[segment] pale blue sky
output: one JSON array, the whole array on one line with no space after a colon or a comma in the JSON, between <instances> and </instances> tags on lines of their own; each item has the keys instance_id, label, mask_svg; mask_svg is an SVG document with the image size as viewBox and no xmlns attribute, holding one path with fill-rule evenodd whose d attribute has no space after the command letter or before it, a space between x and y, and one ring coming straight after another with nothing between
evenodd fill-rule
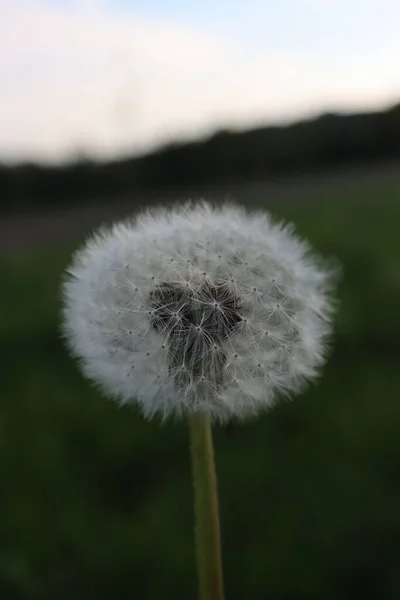
<instances>
[{"instance_id":1,"label":"pale blue sky","mask_svg":"<svg viewBox=\"0 0 400 600\"><path fill-rule=\"evenodd\" d=\"M255 49L279 48L296 49L301 48L302 52L312 52L337 48L340 41L357 44L374 46L377 40L398 36L399 30L400 3L396 0L282 0L205 0L194 2L182 0L105 0L101 2L116 12L132 15L140 15L187 24L212 34L236 40L244 50L248 47ZM61 4L70 6L77 4L77 0L46 0L48 4Z\"/></svg>"},{"instance_id":2,"label":"pale blue sky","mask_svg":"<svg viewBox=\"0 0 400 600\"><path fill-rule=\"evenodd\" d=\"M400 100L400 0L231 0L191 2L180 0L0 0L0 85L2 89L0 108L0 159L37 158L41 160L57 160L78 151L103 156L111 156L122 152L139 152L170 139L192 137L210 132L221 126L242 127L296 118L326 110L348 110L378 108Z\"/></svg>"}]
</instances>

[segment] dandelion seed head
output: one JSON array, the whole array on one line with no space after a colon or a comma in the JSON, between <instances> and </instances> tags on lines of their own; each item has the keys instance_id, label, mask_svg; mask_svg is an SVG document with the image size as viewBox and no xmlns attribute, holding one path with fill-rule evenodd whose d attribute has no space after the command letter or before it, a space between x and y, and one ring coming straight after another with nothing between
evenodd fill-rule
<instances>
[{"instance_id":1,"label":"dandelion seed head","mask_svg":"<svg viewBox=\"0 0 400 600\"><path fill-rule=\"evenodd\" d=\"M137 404L145 417L179 415L192 411L208 412L214 420L227 421L233 417L241 419L257 413L273 404L279 396L298 392L306 381L315 377L324 361L330 332L333 307L334 272L312 253L307 243L297 237L290 226L273 222L268 213L259 211L250 212L233 205L213 207L205 201L172 208L159 208L95 233L75 255L64 284L63 330L72 354L80 359L84 373L110 395L122 403Z\"/></svg>"}]
</instances>

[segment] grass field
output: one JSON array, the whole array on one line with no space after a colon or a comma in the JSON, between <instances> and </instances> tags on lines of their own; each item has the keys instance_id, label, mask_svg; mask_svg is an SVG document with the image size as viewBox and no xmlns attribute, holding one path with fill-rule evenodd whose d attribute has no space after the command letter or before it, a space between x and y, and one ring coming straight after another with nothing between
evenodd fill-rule
<instances>
[{"instance_id":1,"label":"grass field","mask_svg":"<svg viewBox=\"0 0 400 600\"><path fill-rule=\"evenodd\" d=\"M400 595L400 369L400 183L380 181L367 187L332 188L334 195L329 201L274 205L273 214L293 220L299 233L306 236L325 256L333 256L342 263L343 273L332 355L320 381L294 402L283 402L254 422L237 427L232 438L217 429L215 439L220 495L227 600L311 600L398 599ZM0 415L0 588L2 600L51 600L195 598L196 588L192 533L191 482L185 423L145 423L134 410L118 409L82 379L73 361L68 357L59 336L60 278L72 251L82 239L81 233L67 242L10 255L0 263L0 345L2 384ZM242 194L242 200L260 206L266 196L261 186L255 186Z\"/></svg>"}]
</instances>

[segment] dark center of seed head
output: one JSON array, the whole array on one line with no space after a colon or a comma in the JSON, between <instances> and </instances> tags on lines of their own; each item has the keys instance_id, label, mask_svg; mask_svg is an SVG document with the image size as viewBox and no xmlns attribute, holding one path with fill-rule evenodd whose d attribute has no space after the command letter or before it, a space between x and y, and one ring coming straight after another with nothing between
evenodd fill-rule
<instances>
[{"instance_id":1,"label":"dark center of seed head","mask_svg":"<svg viewBox=\"0 0 400 600\"><path fill-rule=\"evenodd\" d=\"M213 284L207 281L192 286L176 283L161 283L150 292L149 298L151 310L149 317L153 328L167 337L172 360L192 366L200 361L212 350L219 347L220 343L234 333L242 319L241 313L242 307L241 300L228 284L224 283Z\"/></svg>"}]
</instances>

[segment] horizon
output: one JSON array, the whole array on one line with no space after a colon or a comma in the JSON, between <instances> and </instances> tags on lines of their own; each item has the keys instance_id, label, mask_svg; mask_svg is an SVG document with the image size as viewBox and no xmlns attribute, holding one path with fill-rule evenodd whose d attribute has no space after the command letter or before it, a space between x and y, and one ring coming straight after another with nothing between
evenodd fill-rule
<instances>
[{"instance_id":1,"label":"horizon","mask_svg":"<svg viewBox=\"0 0 400 600\"><path fill-rule=\"evenodd\" d=\"M77 165L81 163L88 163L100 166L119 162L139 160L158 153L168 152L169 148L207 143L220 134L227 134L233 136L250 133L256 131L272 129L276 128L283 129L305 123L313 122L328 116L339 117L351 117L359 115L365 115L382 114L387 113L400 106L400 97L399 101L391 104L380 109L359 111L355 110L349 111L344 110L340 111L327 111L320 113L313 114L296 119L290 119L268 123L261 123L252 127L236 128L220 128L205 134L191 138L177 138L168 140L164 143L159 144L144 150L143 152L133 152L109 157L105 156L90 156L83 153L72 156L66 159L55 162L43 160L27 159L29 160L3 160L0 154L0 167L16 167L31 166L43 168L62 168Z\"/></svg>"}]
</instances>

